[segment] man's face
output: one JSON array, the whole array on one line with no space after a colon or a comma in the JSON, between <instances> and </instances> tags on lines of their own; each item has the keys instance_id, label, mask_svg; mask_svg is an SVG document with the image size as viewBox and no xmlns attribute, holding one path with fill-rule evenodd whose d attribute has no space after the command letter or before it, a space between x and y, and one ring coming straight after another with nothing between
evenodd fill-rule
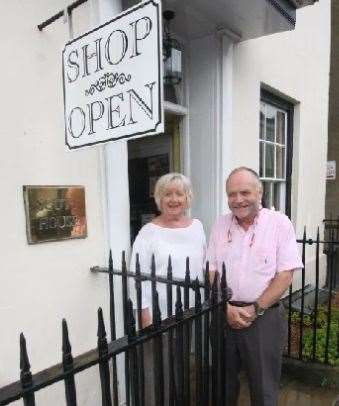
<instances>
[{"instance_id":1,"label":"man's face","mask_svg":"<svg viewBox=\"0 0 339 406\"><path fill-rule=\"evenodd\" d=\"M241 221L247 221L251 222L257 214L259 210L262 196L262 191L253 175L247 171L243 170L235 173L230 177L226 186L226 191L228 199L228 205L233 214Z\"/></svg>"}]
</instances>

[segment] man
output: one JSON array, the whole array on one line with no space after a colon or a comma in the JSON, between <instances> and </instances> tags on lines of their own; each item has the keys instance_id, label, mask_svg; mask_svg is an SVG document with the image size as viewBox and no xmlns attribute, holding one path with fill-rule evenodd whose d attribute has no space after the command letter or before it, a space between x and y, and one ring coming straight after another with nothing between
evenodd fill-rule
<instances>
[{"instance_id":1,"label":"man","mask_svg":"<svg viewBox=\"0 0 339 406\"><path fill-rule=\"evenodd\" d=\"M239 373L241 366L245 369L249 382L252 406L276 406L277 404L283 347L286 335L286 321L283 308L279 300L292 282L293 272L303 266L298 252L294 230L290 220L284 215L273 210L264 209L261 204L263 189L258 174L250 168L240 167L233 170L226 181L226 192L231 213L219 218L212 229L207 255L211 271L220 272L224 261L226 268L228 285L233 291L232 299L227 308L227 318L228 322L226 342L227 372L226 395L229 406L236 406L239 393Z\"/></svg>"}]
</instances>

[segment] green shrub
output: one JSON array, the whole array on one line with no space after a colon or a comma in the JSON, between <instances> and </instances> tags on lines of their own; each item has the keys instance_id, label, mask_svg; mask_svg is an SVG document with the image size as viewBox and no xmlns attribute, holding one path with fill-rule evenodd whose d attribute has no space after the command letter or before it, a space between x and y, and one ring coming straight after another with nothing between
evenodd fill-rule
<instances>
[{"instance_id":1,"label":"green shrub","mask_svg":"<svg viewBox=\"0 0 339 406\"><path fill-rule=\"evenodd\" d=\"M326 337L327 333L327 306L321 305L318 310L316 329L316 359L321 362L325 362ZM328 362L330 365L339 366L338 342L339 328L339 307L335 307L333 306L331 310L330 330L328 350ZM312 359L313 353L313 336L314 314L310 315L304 315L303 324L304 327L303 332L303 359L308 360ZM298 329L300 323L301 317L300 313L293 311L291 317L292 329Z\"/></svg>"}]
</instances>

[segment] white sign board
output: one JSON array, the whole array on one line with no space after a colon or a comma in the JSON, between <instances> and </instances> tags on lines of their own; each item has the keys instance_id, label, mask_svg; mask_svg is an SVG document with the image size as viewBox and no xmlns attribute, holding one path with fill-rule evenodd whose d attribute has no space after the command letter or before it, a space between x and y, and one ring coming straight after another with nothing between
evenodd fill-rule
<instances>
[{"instance_id":1,"label":"white sign board","mask_svg":"<svg viewBox=\"0 0 339 406\"><path fill-rule=\"evenodd\" d=\"M65 129L66 145L71 149L131 137L164 132L162 65L161 0L149 0L141 3L125 11L112 20L67 43L63 52L63 72Z\"/></svg>"},{"instance_id":2,"label":"white sign board","mask_svg":"<svg viewBox=\"0 0 339 406\"><path fill-rule=\"evenodd\" d=\"M336 161L327 161L327 168L326 179L329 180L335 180L336 178Z\"/></svg>"}]
</instances>

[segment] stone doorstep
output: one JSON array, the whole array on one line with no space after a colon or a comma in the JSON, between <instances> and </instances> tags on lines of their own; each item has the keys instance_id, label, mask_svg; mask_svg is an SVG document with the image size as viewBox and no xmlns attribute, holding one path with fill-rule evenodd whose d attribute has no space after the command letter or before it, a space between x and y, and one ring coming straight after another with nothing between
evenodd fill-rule
<instances>
[{"instance_id":1,"label":"stone doorstep","mask_svg":"<svg viewBox=\"0 0 339 406\"><path fill-rule=\"evenodd\" d=\"M306 362L285 357L283 359L282 375L290 378L294 378L308 385L325 387L332 389L339 389L339 367L313 362Z\"/></svg>"}]
</instances>

